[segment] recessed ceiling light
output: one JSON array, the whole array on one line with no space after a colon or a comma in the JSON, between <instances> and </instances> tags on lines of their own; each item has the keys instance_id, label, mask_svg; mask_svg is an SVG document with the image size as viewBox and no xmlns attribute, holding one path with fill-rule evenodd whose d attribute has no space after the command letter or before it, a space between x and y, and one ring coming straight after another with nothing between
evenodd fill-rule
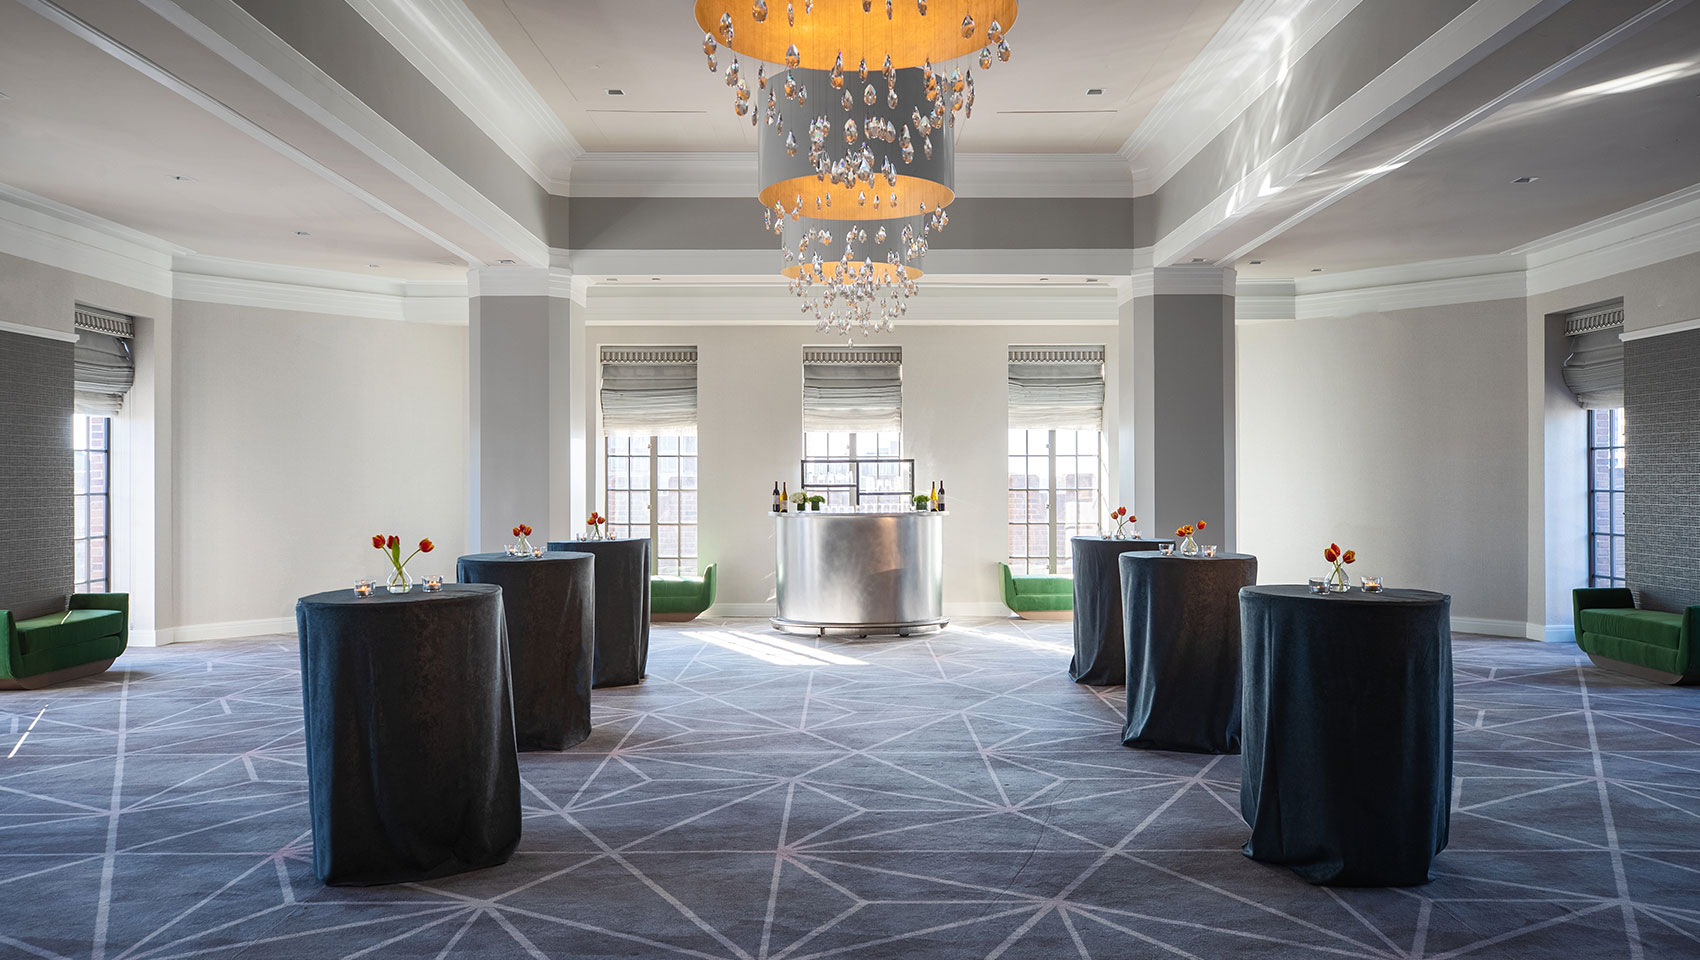
<instances>
[{"instance_id":1,"label":"recessed ceiling light","mask_svg":"<svg viewBox=\"0 0 1700 960\"><path fill-rule=\"evenodd\" d=\"M310 232L306 231L299 230L295 231L295 235L302 237L307 237L311 235Z\"/></svg>"},{"instance_id":2,"label":"recessed ceiling light","mask_svg":"<svg viewBox=\"0 0 1700 960\"><path fill-rule=\"evenodd\" d=\"M1514 179L1511 183L1518 184L1529 184L1537 181L1541 178L1533 176L1525 176Z\"/></svg>"},{"instance_id":3,"label":"recessed ceiling light","mask_svg":"<svg viewBox=\"0 0 1700 960\"><path fill-rule=\"evenodd\" d=\"M619 277L610 277L606 279L610 282L619 282Z\"/></svg>"},{"instance_id":4,"label":"recessed ceiling light","mask_svg":"<svg viewBox=\"0 0 1700 960\"><path fill-rule=\"evenodd\" d=\"M517 262L511 259L503 259L498 261L500 265L513 265Z\"/></svg>"},{"instance_id":5,"label":"recessed ceiling light","mask_svg":"<svg viewBox=\"0 0 1700 960\"><path fill-rule=\"evenodd\" d=\"M1206 258L1200 257L1194 257L1196 258L1191 258L1190 262L1194 264L1200 264L1206 262Z\"/></svg>"},{"instance_id":6,"label":"recessed ceiling light","mask_svg":"<svg viewBox=\"0 0 1700 960\"><path fill-rule=\"evenodd\" d=\"M1097 278L1086 278L1085 282L1089 283L1093 283L1098 282Z\"/></svg>"},{"instance_id":7,"label":"recessed ceiling light","mask_svg":"<svg viewBox=\"0 0 1700 960\"><path fill-rule=\"evenodd\" d=\"M1253 260L1249 261L1249 265L1261 265L1265 261L1259 260Z\"/></svg>"},{"instance_id":8,"label":"recessed ceiling light","mask_svg":"<svg viewBox=\"0 0 1700 960\"><path fill-rule=\"evenodd\" d=\"M608 88L605 93L609 96L624 96L624 91L620 88Z\"/></svg>"},{"instance_id":9,"label":"recessed ceiling light","mask_svg":"<svg viewBox=\"0 0 1700 960\"><path fill-rule=\"evenodd\" d=\"M661 278L657 277L653 277L650 279L654 282L659 282Z\"/></svg>"},{"instance_id":10,"label":"recessed ceiling light","mask_svg":"<svg viewBox=\"0 0 1700 960\"><path fill-rule=\"evenodd\" d=\"M184 175L173 175L172 180L179 182L197 182L195 177Z\"/></svg>"},{"instance_id":11,"label":"recessed ceiling light","mask_svg":"<svg viewBox=\"0 0 1700 960\"><path fill-rule=\"evenodd\" d=\"M1048 282L1050 278L1046 277L1042 277L1044 278L1040 278L1040 282Z\"/></svg>"},{"instance_id":12,"label":"recessed ceiling light","mask_svg":"<svg viewBox=\"0 0 1700 960\"><path fill-rule=\"evenodd\" d=\"M1104 91L1102 88L1091 88L1087 90L1086 95L1091 96L1099 96L1103 95Z\"/></svg>"},{"instance_id":13,"label":"recessed ceiling light","mask_svg":"<svg viewBox=\"0 0 1700 960\"><path fill-rule=\"evenodd\" d=\"M1324 268L1312 268L1310 272L1323 272Z\"/></svg>"},{"instance_id":14,"label":"recessed ceiling light","mask_svg":"<svg viewBox=\"0 0 1700 960\"><path fill-rule=\"evenodd\" d=\"M369 263L367 266L370 268L377 268L381 265L374 263Z\"/></svg>"}]
</instances>

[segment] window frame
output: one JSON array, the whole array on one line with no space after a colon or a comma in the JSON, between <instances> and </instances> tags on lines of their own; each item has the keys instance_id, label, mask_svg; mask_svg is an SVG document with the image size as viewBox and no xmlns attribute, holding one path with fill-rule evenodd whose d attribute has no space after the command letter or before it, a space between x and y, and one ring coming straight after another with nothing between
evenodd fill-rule
<instances>
[{"instance_id":1,"label":"window frame","mask_svg":"<svg viewBox=\"0 0 1700 960\"><path fill-rule=\"evenodd\" d=\"M1627 443L1627 424L1623 408L1587 410L1585 443L1586 451L1588 518L1588 582L1590 586L1627 588L1626 538L1624 510ZM1606 519L1606 530L1600 528L1599 499L1603 494L1606 498L1611 517ZM1599 475L1598 462L1601 453L1607 455L1606 488L1598 486ZM1602 540L1607 544L1610 568L1602 573L1598 565ZM1599 443L1599 420L1603 417L1607 419L1605 445Z\"/></svg>"},{"instance_id":2,"label":"window frame","mask_svg":"<svg viewBox=\"0 0 1700 960\"><path fill-rule=\"evenodd\" d=\"M112 510L113 490L112 418L74 413L72 417L73 509L72 551L73 555L73 591L77 593L112 593L113 575ZM100 550L103 577L95 578L93 572L97 542ZM91 428L97 421L100 425L101 446L95 447L90 440ZM103 477L101 492L95 492L95 463L97 456L102 466L99 474ZM80 533L74 522L80 507L82 514ZM82 463L81 484L76 483L78 461ZM100 535L94 535L98 515ZM81 562L77 563L80 544Z\"/></svg>"},{"instance_id":3,"label":"window frame","mask_svg":"<svg viewBox=\"0 0 1700 960\"><path fill-rule=\"evenodd\" d=\"M607 533L610 537L638 535L640 530L650 541L650 575L655 576L696 576L700 571L700 476L698 470L699 453L695 436L668 434L647 436L605 436L603 440L602 473L605 512L609 519ZM673 521L662 520L662 495L669 492L679 494ZM661 482L662 460L677 460L674 472L675 486L664 488ZM630 496L645 492L645 520L634 521ZM627 521L615 523L614 497L617 493L627 495ZM616 459L626 461L626 480L624 486L614 487L612 463ZM643 461L647 475L646 488L633 487L634 463ZM672 552L663 557L664 527L674 531ZM685 495L695 496L696 510L687 511ZM663 450L663 441L674 441L676 453L668 453ZM640 453L634 450L640 443L643 448ZM616 444L624 445L622 450L615 450Z\"/></svg>"},{"instance_id":4,"label":"window frame","mask_svg":"<svg viewBox=\"0 0 1700 960\"><path fill-rule=\"evenodd\" d=\"M1027 555L1022 557L1008 556L1006 560L1016 575L1065 575L1072 572L1072 550L1066 545L1065 530L1074 529L1072 536L1095 536L1101 534L1106 454L1104 431L1067 428L1075 437L1074 454L1059 453L1059 428L1011 428L1008 458L1022 458L1024 466L1037 455L1033 445L1039 436L1043 437L1046 474L1044 493L1044 520L1035 522L1032 513L1032 494L1042 488L1014 485L1014 470L1008 477L1006 530L1023 527ZM1090 455L1097 465L1094 486L1080 487L1078 468L1074 473L1075 485L1061 484L1058 468L1059 458L1077 458ZM1070 494L1072 502L1079 504L1088 491L1092 508L1070 522L1058 517L1061 494ZM1047 541L1045 555L1033 554L1033 531L1043 529ZM1019 520L1014 516L1016 495L1021 495L1026 515ZM1082 434L1094 439L1092 454L1082 454ZM1015 433L1022 436L1022 454L1014 453ZM1043 560L1044 570L1034 570L1034 563ZM1009 536L1007 545L1013 547L1013 538Z\"/></svg>"},{"instance_id":5,"label":"window frame","mask_svg":"<svg viewBox=\"0 0 1700 960\"><path fill-rule=\"evenodd\" d=\"M871 498L874 506L880 506L883 499L887 508L895 510L912 509L917 481L914 459L902 457L903 432L878 431L873 434L872 453L863 453L861 441L867 435L857 431L805 431L803 437L804 456L800 462L801 491L818 491L827 497L827 506L862 508L865 498ZM810 467L844 463L855 480L849 483L809 483ZM864 481L878 481L882 475L879 467L897 465L900 490L864 490ZM825 450L824 454L809 454L811 436L823 438L816 446ZM834 437L844 438L844 456L833 455ZM879 453L888 440L897 455ZM839 502L835 493L849 492L847 504ZM876 467L872 473L865 471L864 466ZM906 474L907 486L900 483Z\"/></svg>"}]
</instances>

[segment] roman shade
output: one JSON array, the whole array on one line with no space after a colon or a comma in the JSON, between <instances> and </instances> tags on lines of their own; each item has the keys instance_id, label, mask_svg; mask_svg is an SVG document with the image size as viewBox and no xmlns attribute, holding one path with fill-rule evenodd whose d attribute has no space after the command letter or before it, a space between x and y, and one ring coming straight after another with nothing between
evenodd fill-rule
<instances>
[{"instance_id":1,"label":"roman shade","mask_svg":"<svg viewBox=\"0 0 1700 960\"><path fill-rule=\"evenodd\" d=\"M804 349L803 428L805 432L899 433L902 429L901 348L825 347Z\"/></svg>"},{"instance_id":2,"label":"roman shade","mask_svg":"<svg viewBox=\"0 0 1700 960\"><path fill-rule=\"evenodd\" d=\"M606 436L694 436L697 422L697 352L695 347L622 347L603 349L601 354L602 384L600 394L603 430Z\"/></svg>"},{"instance_id":3,"label":"roman shade","mask_svg":"<svg viewBox=\"0 0 1700 960\"><path fill-rule=\"evenodd\" d=\"M1105 396L1104 375L1104 346L1043 347L1037 346L1012 346L1009 351L1008 378L1009 423L1011 429L1102 429Z\"/></svg>"},{"instance_id":4,"label":"roman shade","mask_svg":"<svg viewBox=\"0 0 1700 960\"><path fill-rule=\"evenodd\" d=\"M78 305L75 309L74 323L79 335L74 350L74 408L76 413L93 416L110 417L120 412L124 398L134 382L134 363L132 351L133 322L131 318Z\"/></svg>"},{"instance_id":5,"label":"roman shade","mask_svg":"<svg viewBox=\"0 0 1700 960\"><path fill-rule=\"evenodd\" d=\"M1563 365L1562 375L1566 384L1581 406L1587 409L1610 409L1624 406L1624 348L1620 337L1624 321L1623 305L1619 302L1572 313L1566 319L1566 331L1570 353Z\"/></svg>"}]
</instances>

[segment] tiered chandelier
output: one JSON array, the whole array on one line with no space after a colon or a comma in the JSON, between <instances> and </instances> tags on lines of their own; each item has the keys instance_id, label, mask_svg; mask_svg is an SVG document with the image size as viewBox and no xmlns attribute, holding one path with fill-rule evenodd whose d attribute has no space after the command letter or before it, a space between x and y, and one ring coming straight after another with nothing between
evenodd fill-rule
<instances>
[{"instance_id":1,"label":"tiered chandelier","mask_svg":"<svg viewBox=\"0 0 1700 960\"><path fill-rule=\"evenodd\" d=\"M949 225L948 205L954 200L954 143L958 117L971 118L974 102L973 61L983 70L1012 55L1005 35L1017 16L1016 0L776 0L722 0L697 0L695 10L710 71L720 72L723 53L733 54L723 73L737 115L771 131L758 142L759 200L764 208L764 224L779 240L784 274L819 330L853 335L889 331L913 295L932 233Z\"/></svg>"}]
</instances>

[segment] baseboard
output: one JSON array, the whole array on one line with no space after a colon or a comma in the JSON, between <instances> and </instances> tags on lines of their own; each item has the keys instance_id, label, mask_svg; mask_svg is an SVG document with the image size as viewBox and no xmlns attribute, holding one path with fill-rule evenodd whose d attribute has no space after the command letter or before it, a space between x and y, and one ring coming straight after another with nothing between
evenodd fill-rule
<instances>
[{"instance_id":1,"label":"baseboard","mask_svg":"<svg viewBox=\"0 0 1700 960\"><path fill-rule=\"evenodd\" d=\"M943 607L943 612L946 617L958 619L1009 617L1009 611L1001 602L991 601L976 602L946 602ZM769 618L777 615L776 604L770 603L717 603L702 615L711 618Z\"/></svg>"},{"instance_id":2,"label":"baseboard","mask_svg":"<svg viewBox=\"0 0 1700 960\"><path fill-rule=\"evenodd\" d=\"M1525 622L1517 621L1458 617L1452 617L1451 626L1454 633L1464 633L1490 636L1527 639L1538 635L1533 632L1534 626Z\"/></svg>"},{"instance_id":3,"label":"baseboard","mask_svg":"<svg viewBox=\"0 0 1700 960\"><path fill-rule=\"evenodd\" d=\"M294 634L297 628L295 617L278 618L199 624L153 630L131 630L129 645L141 647L156 647L179 643L240 638L277 634Z\"/></svg>"},{"instance_id":4,"label":"baseboard","mask_svg":"<svg viewBox=\"0 0 1700 960\"><path fill-rule=\"evenodd\" d=\"M775 603L767 603L718 603L710 607L702 616L709 618L772 618L777 612Z\"/></svg>"},{"instance_id":5,"label":"baseboard","mask_svg":"<svg viewBox=\"0 0 1700 960\"><path fill-rule=\"evenodd\" d=\"M1576 639L1574 623L1565 623L1563 624L1549 624L1543 628L1538 625L1530 625L1536 629L1531 631L1531 637L1545 642L1568 643L1574 643Z\"/></svg>"},{"instance_id":6,"label":"baseboard","mask_svg":"<svg viewBox=\"0 0 1700 960\"><path fill-rule=\"evenodd\" d=\"M943 605L943 611L946 616L955 619L988 618L1008 618L1011 614L1009 608L999 601L980 601L978 602L948 602Z\"/></svg>"}]
</instances>

